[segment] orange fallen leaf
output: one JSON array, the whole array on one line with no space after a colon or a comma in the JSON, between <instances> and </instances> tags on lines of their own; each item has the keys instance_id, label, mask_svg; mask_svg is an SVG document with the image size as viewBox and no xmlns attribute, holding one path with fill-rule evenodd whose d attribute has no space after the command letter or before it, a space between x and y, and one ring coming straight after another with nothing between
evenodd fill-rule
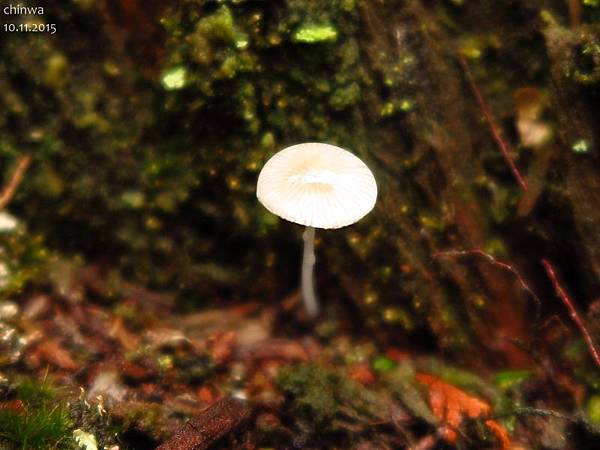
<instances>
[{"instance_id":1,"label":"orange fallen leaf","mask_svg":"<svg viewBox=\"0 0 600 450\"><path fill-rule=\"evenodd\" d=\"M54 365L62 369L71 371L79 368L79 366L73 359L69 352L55 341L48 340L41 343L35 350L33 358L36 362L46 362Z\"/></svg>"},{"instance_id":2,"label":"orange fallen leaf","mask_svg":"<svg viewBox=\"0 0 600 450\"><path fill-rule=\"evenodd\" d=\"M199 401L205 404L211 404L216 400L216 396L215 396L210 388L206 386L201 386L197 391L197 397Z\"/></svg>"},{"instance_id":3,"label":"orange fallen leaf","mask_svg":"<svg viewBox=\"0 0 600 450\"><path fill-rule=\"evenodd\" d=\"M490 412L490 406L483 401L462 391L462 390L451 385L434 376L426 374L417 374L416 379L421 383L427 386L429 390L430 404L433 413L438 420L444 425L440 431L445 440L451 443L456 442L457 436L457 430L461 424L465 416L472 419L482 416L488 416ZM500 442L502 450L510 450L511 446L510 438L507 431L498 423L492 420L488 420L484 423L494 434Z\"/></svg>"},{"instance_id":4,"label":"orange fallen leaf","mask_svg":"<svg viewBox=\"0 0 600 450\"><path fill-rule=\"evenodd\" d=\"M126 351L131 351L139 346L139 338L128 330L124 323L122 316L117 316L113 321L110 329L108 334L111 338L115 339L123 346Z\"/></svg>"},{"instance_id":5,"label":"orange fallen leaf","mask_svg":"<svg viewBox=\"0 0 600 450\"><path fill-rule=\"evenodd\" d=\"M209 352L217 364L222 364L230 360L233 354L234 348L237 343L236 332L231 330L229 331L214 333L208 340Z\"/></svg>"},{"instance_id":6,"label":"orange fallen leaf","mask_svg":"<svg viewBox=\"0 0 600 450\"><path fill-rule=\"evenodd\" d=\"M368 365L368 364L363 363L358 364L354 365L350 368L350 378L355 381L363 385L370 385L376 381L375 375Z\"/></svg>"}]
</instances>

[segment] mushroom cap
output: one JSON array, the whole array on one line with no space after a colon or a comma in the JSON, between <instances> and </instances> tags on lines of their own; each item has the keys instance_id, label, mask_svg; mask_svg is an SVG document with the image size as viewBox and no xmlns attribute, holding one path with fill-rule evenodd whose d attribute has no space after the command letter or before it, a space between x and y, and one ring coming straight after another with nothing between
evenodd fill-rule
<instances>
[{"instance_id":1,"label":"mushroom cap","mask_svg":"<svg viewBox=\"0 0 600 450\"><path fill-rule=\"evenodd\" d=\"M371 171L357 156L337 146L321 143L304 143L285 148L269 159L260 172L257 185L257 198L270 212L289 221L316 228L333 229L342 227L355 223L371 211L375 204L377 196L377 187L375 179Z\"/></svg>"}]
</instances>

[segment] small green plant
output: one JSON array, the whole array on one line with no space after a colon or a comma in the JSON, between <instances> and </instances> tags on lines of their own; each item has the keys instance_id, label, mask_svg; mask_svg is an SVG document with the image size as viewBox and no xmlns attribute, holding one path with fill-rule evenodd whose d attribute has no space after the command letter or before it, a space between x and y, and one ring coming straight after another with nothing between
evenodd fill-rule
<instances>
[{"instance_id":1,"label":"small green plant","mask_svg":"<svg viewBox=\"0 0 600 450\"><path fill-rule=\"evenodd\" d=\"M0 410L0 444L8 449L21 450L69 448L70 444L66 443L71 439L72 422L67 412L58 405L53 407L45 406L41 408L32 409L28 407L23 411L7 410Z\"/></svg>"},{"instance_id":2,"label":"small green plant","mask_svg":"<svg viewBox=\"0 0 600 450\"><path fill-rule=\"evenodd\" d=\"M51 402L56 399L56 391L46 381L40 382L29 379L23 379L15 388L16 398L33 407L42 406Z\"/></svg>"},{"instance_id":3,"label":"small green plant","mask_svg":"<svg viewBox=\"0 0 600 450\"><path fill-rule=\"evenodd\" d=\"M11 394L13 401L5 400L3 405L0 401L0 448L8 450L37 450L68 449L73 448L72 433L73 424L66 406L56 401L56 392L45 382L40 383L30 380L24 380L16 386Z\"/></svg>"}]
</instances>

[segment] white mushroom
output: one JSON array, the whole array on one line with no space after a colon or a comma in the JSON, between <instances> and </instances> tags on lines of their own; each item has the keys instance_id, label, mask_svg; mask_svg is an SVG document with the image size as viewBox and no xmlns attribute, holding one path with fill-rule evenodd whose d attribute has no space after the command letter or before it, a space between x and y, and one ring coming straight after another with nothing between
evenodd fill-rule
<instances>
[{"instance_id":1,"label":"white mushroom","mask_svg":"<svg viewBox=\"0 0 600 450\"><path fill-rule=\"evenodd\" d=\"M371 211L375 204L377 195L377 186L374 176L367 166L355 155L339 147L322 143L304 143L285 148L269 159L259 174L257 186L257 198L271 212L285 219L305 226L302 272L302 290L305 306L309 315L313 317L318 314L319 308L314 289L313 270L315 261L314 250L314 228L332 229L339 228L355 223Z\"/></svg>"}]
</instances>

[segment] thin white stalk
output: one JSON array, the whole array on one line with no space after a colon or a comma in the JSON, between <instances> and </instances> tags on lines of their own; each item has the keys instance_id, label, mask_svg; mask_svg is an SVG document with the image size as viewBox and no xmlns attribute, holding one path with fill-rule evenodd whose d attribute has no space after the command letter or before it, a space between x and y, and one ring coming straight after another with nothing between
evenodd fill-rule
<instances>
[{"instance_id":1,"label":"thin white stalk","mask_svg":"<svg viewBox=\"0 0 600 450\"><path fill-rule=\"evenodd\" d=\"M302 266L301 287L304 304L308 315L313 318L319 314L319 306L315 291L313 271L316 260L314 250L314 242L315 230L313 227L307 226L303 234L304 245Z\"/></svg>"}]
</instances>

